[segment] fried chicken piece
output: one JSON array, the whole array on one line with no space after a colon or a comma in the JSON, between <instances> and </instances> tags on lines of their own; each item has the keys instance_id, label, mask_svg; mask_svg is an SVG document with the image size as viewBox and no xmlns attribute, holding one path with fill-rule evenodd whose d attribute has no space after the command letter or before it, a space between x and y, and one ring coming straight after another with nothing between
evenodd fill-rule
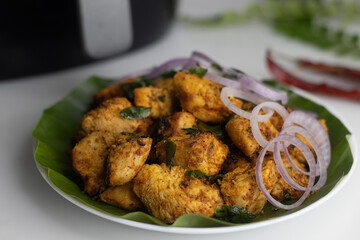
<instances>
[{"instance_id":1,"label":"fried chicken piece","mask_svg":"<svg viewBox=\"0 0 360 240\"><path fill-rule=\"evenodd\" d=\"M230 152L224 162L222 166L222 168L221 172L223 173L227 173L232 171L236 169L236 168L240 168L244 170L245 171L251 168L252 166L249 159L242 154L238 149L230 149Z\"/></svg>"},{"instance_id":2,"label":"fried chicken piece","mask_svg":"<svg viewBox=\"0 0 360 240\"><path fill-rule=\"evenodd\" d=\"M158 118L162 116L167 116L172 114L175 108L175 98L171 94L169 90L161 88L157 88L152 86L147 87L135 88L134 93L134 104L137 106L151 107L151 112L149 117L154 118Z\"/></svg>"},{"instance_id":3,"label":"fried chicken piece","mask_svg":"<svg viewBox=\"0 0 360 240\"><path fill-rule=\"evenodd\" d=\"M81 123L81 128L88 134L94 131L107 131L111 133L116 136L123 132L134 132L144 120L143 119L135 120L128 120L123 118L120 113L123 109L133 106L126 98L120 98L116 97L107 100L102 103L96 108L92 110L85 114Z\"/></svg>"},{"instance_id":4,"label":"fried chicken piece","mask_svg":"<svg viewBox=\"0 0 360 240\"><path fill-rule=\"evenodd\" d=\"M226 174L221 183L220 188L222 194L226 205L239 205L246 209L250 213L256 214L261 212L267 201L266 197L262 193L257 184L255 174L255 168L248 169L239 167L233 171ZM263 173L263 179L266 189L270 192L273 188L278 178L275 162L270 160L263 164L264 165L262 169Z\"/></svg>"},{"instance_id":5,"label":"fried chicken piece","mask_svg":"<svg viewBox=\"0 0 360 240\"><path fill-rule=\"evenodd\" d=\"M93 132L80 140L72 150L72 164L73 168L77 171L82 178L84 182L85 192L92 196L96 195L102 192L106 188L105 177L105 164L109 151L109 147L116 141L112 134L105 132Z\"/></svg>"},{"instance_id":6,"label":"fried chicken piece","mask_svg":"<svg viewBox=\"0 0 360 240\"><path fill-rule=\"evenodd\" d=\"M100 104L102 102L111 98L118 97L125 97L125 89L121 86L125 83L129 83L138 80L138 78L129 78L129 79L103 89L94 94L94 100L96 104Z\"/></svg>"},{"instance_id":7,"label":"fried chicken piece","mask_svg":"<svg viewBox=\"0 0 360 240\"><path fill-rule=\"evenodd\" d=\"M153 125L154 121L153 120L149 118L144 118L146 119L142 119L139 121L140 123L134 133L135 133L139 135L146 136L150 135L153 131Z\"/></svg>"},{"instance_id":8,"label":"fried chicken piece","mask_svg":"<svg viewBox=\"0 0 360 240\"><path fill-rule=\"evenodd\" d=\"M126 135L120 135L116 140L116 144L111 147L107 162L108 180L108 184L111 186L116 186L125 184L129 182L134 178L146 161L150 151L152 143L152 138L137 138L132 136Z\"/></svg>"},{"instance_id":9,"label":"fried chicken piece","mask_svg":"<svg viewBox=\"0 0 360 240\"><path fill-rule=\"evenodd\" d=\"M174 84L173 78L168 78L162 79L164 78L158 78L160 79L156 79L154 85L155 87L164 89L168 90L172 95L175 91L174 85L173 82Z\"/></svg>"},{"instance_id":10,"label":"fried chicken piece","mask_svg":"<svg viewBox=\"0 0 360 240\"><path fill-rule=\"evenodd\" d=\"M220 94L222 86L216 83L215 83L204 77L202 78L195 74L188 74L184 71L177 73L174 77L174 85L178 95L182 108L191 113L197 118L205 122L219 123L225 119L230 115L230 111L222 101L220 98Z\"/></svg>"},{"instance_id":11,"label":"fried chicken piece","mask_svg":"<svg viewBox=\"0 0 360 240\"><path fill-rule=\"evenodd\" d=\"M205 173L210 175L217 174L221 169L221 167L227 156L229 152L228 147L219 140L212 134L207 132L198 132L198 133L173 137L168 138L176 144L176 150L173 162L173 165L180 166L183 168L191 170L200 170ZM166 163L166 151L162 140L155 146L157 155L161 163Z\"/></svg>"},{"instance_id":12,"label":"fried chicken piece","mask_svg":"<svg viewBox=\"0 0 360 240\"><path fill-rule=\"evenodd\" d=\"M250 121L247 119L236 115L234 119L229 120L225 127L226 130L229 136L232 141L246 156L251 157L254 153L258 153L261 147L257 142L254 137L251 130ZM265 139L270 140L277 136L279 132L276 129L269 120L265 122L259 122L259 126L260 130L265 138Z\"/></svg>"},{"instance_id":13,"label":"fried chicken piece","mask_svg":"<svg viewBox=\"0 0 360 240\"><path fill-rule=\"evenodd\" d=\"M304 192L302 191L297 190L293 188L285 182L285 181L279 174L279 177L274 187L271 192L272 197L273 197L280 202L287 199L298 199L302 196ZM295 170L287 160L283 154L282 155L283 162L287 171L294 181L305 188L308 185L309 181L309 177ZM303 164L296 160L296 158L292 156L292 158L296 165L301 169L305 171L307 171L304 164Z\"/></svg>"},{"instance_id":14,"label":"fried chicken piece","mask_svg":"<svg viewBox=\"0 0 360 240\"><path fill-rule=\"evenodd\" d=\"M167 138L171 136L178 136L182 135L186 133L183 129L186 128L196 128L197 124L196 122L196 118L190 113L186 112L177 112L172 115L161 121L160 131L166 139Z\"/></svg>"},{"instance_id":15,"label":"fried chicken piece","mask_svg":"<svg viewBox=\"0 0 360 240\"><path fill-rule=\"evenodd\" d=\"M111 187L102 192L99 197L101 201L102 201L113 206L118 207L125 210L135 211L136 210L140 210L145 208L141 201L140 200L135 194L133 191L133 182L130 182L126 184L121 186L120 186Z\"/></svg>"},{"instance_id":16,"label":"fried chicken piece","mask_svg":"<svg viewBox=\"0 0 360 240\"><path fill-rule=\"evenodd\" d=\"M167 223L172 223L179 217L185 214L190 213L200 214L206 216L212 216L217 208L218 207L224 204L218 188L214 185L207 185L200 180L186 176L186 170L177 166L173 166L170 171L168 167L164 164L159 165L155 164L151 165L146 164L134 179L134 191L148 209L149 213Z\"/></svg>"}]
</instances>

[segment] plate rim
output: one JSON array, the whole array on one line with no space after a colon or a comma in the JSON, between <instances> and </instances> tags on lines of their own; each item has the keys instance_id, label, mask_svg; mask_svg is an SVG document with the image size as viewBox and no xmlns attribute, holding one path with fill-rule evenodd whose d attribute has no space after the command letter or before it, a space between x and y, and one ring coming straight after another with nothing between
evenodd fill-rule
<instances>
[{"instance_id":1,"label":"plate rim","mask_svg":"<svg viewBox=\"0 0 360 240\"><path fill-rule=\"evenodd\" d=\"M100 211L90 207L73 197L72 197L61 190L49 179L48 172L48 168L40 165L35 158L35 153L38 140L34 138L33 147L33 155L37 169L46 182L59 194L64 198L82 209L95 215L114 222L137 228L159 232L183 234L218 234L223 233L238 232L267 226L295 218L296 217L306 213L314 209L330 199L339 192L352 176L357 164L358 158L358 142L352 130L347 121L340 116L324 101L309 93L297 88L289 87L290 90L323 106L341 121L350 132L351 134L347 135L347 138L353 158L353 163L348 173L339 180L330 192L315 202L306 207L288 215L277 217L276 218L258 222L244 224L236 226L208 227L201 228L195 227L184 227L162 226L146 223L139 222L122 218L106 213Z\"/></svg>"}]
</instances>

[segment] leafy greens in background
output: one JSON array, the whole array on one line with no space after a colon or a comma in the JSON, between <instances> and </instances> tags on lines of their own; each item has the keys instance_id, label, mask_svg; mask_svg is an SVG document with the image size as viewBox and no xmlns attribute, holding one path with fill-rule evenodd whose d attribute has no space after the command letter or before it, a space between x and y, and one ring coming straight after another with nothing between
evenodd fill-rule
<instances>
[{"instance_id":1,"label":"leafy greens in background","mask_svg":"<svg viewBox=\"0 0 360 240\"><path fill-rule=\"evenodd\" d=\"M111 80L96 77L92 77L81 84L60 101L44 111L42 116L34 130L33 135L37 142L35 153L35 158L38 164L47 169L48 178L58 189L80 202L98 211L117 217L145 223L167 226L166 224L144 212L132 212L120 209L92 199L82 192L82 183L71 167L71 158L68 153L72 146L72 139L80 125L83 114L87 112L92 106L93 94L99 90L109 85ZM346 137L350 133L343 124L324 107L294 93L278 83L270 81L267 84L286 90L289 95L289 106L316 112L319 118L325 118L328 124L332 150L332 158L331 163L328 169L328 179L325 186L307 199L299 208L288 211L281 210L273 211L273 207L269 204L265 206L263 215L257 215L255 218L251 217L251 222L255 222L262 221L290 214L308 206L321 198L330 192L339 180L348 173L353 163L353 159L349 145ZM225 216L223 210L220 219L226 219L233 222L191 214L184 215L177 219L171 226L182 227L210 227L229 226L236 225L244 221L244 217L241 211L227 211L230 215ZM236 216L237 212L242 215Z\"/></svg>"},{"instance_id":2,"label":"leafy greens in background","mask_svg":"<svg viewBox=\"0 0 360 240\"><path fill-rule=\"evenodd\" d=\"M243 24L250 21L257 20L269 25L277 32L287 36L315 46L325 50L331 50L339 55L345 55L360 58L360 46L359 33L351 33L346 30L347 25L360 19L360 3L356 1L344 0L332 0L328 1L316 0L261 0L254 4L250 5L247 9L242 12L236 12L230 11L211 18L203 19L199 19L184 17L184 21L193 25L209 27L223 26L235 24ZM335 19L339 26L332 26Z\"/></svg>"}]
</instances>

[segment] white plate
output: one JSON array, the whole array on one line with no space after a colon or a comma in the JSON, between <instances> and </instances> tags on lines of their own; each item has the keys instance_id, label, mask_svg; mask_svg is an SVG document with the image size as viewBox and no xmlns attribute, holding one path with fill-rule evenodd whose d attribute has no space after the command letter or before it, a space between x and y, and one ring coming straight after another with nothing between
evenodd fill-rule
<instances>
[{"instance_id":1,"label":"white plate","mask_svg":"<svg viewBox=\"0 0 360 240\"><path fill-rule=\"evenodd\" d=\"M209 228L174 227L160 226L151 224L143 223L125 219L96 210L79 201L79 200L68 195L55 186L50 180L48 176L48 169L41 166L35 161L36 164L39 171L48 184L59 194L77 206L89 212L106 219L119 223L138 228L162 232L185 234L205 234L224 233L248 230L281 222L301 215L317 207L325 202L335 195L346 183L354 172L355 167L358 157L358 144L353 134L348 139L353 156L353 163L348 174L338 181L335 187L326 195L314 203L300 210L288 215L279 217L272 219L236 226L217 227ZM353 132L345 120L340 117L339 115L335 114L333 110L323 102L311 95L301 90L291 88L292 91L326 107L328 111L338 118L348 128L350 132ZM34 151L37 143L34 143Z\"/></svg>"}]
</instances>

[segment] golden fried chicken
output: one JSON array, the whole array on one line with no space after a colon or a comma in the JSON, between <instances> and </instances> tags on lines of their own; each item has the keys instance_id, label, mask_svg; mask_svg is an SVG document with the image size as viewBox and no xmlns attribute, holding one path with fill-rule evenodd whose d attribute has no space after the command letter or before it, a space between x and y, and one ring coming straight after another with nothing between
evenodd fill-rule
<instances>
[{"instance_id":1,"label":"golden fried chicken","mask_svg":"<svg viewBox=\"0 0 360 240\"><path fill-rule=\"evenodd\" d=\"M82 178L84 182L85 192L92 196L102 192L106 188L105 177L105 164L108 154L110 146L116 141L112 134L105 132L97 132L93 132L82 139L75 146L72 151L72 164L73 168L77 171Z\"/></svg>"},{"instance_id":2,"label":"golden fried chicken","mask_svg":"<svg viewBox=\"0 0 360 240\"><path fill-rule=\"evenodd\" d=\"M229 136L232 141L245 155L249 157L255 153L259 152L261 147L257 142L254 137L251 130L250 121L247 119L239 116L235 116L234 118L228 121L225 128ZM265 139L270 140L277 136L279 133L269 120L265 122L259 122L259 126L260 130L265 138Z\"/></svg>"},{"instance_id":3,"label":"golden fried chicken","mask_svg":"<svg viewBox=\"0 0 360 240\"><path fill-rule=\"evenodd\" d=\"M178 93L181 105L183 109L193 114L194 116L202 121L207 122L218 123L226 119L230 115L230 111L222 101L220 98L220 94L222 86L216 83L215 83L204 77L202 78L195 74L188 74L184 71L177 73L174 77L174 83L175 89Z\"/></svg>"},{"instance_id":4,"label":"golden fried chicken","mask_svg":"<svg viewBox=\"0 0 360 240\"><path fill-rule=\"evenodd\" d=\"M196 122L196 118L190 113L186 112L177 112L163 120L161 125L160 130L164 137L167 138L171 136L178 136L182 135L186 133L183 129L186 128L196 128L197 124Z\"/></svg>"},{"instance_id":5,"label":"golden fried chicken","mask_svg":"<svg viewBox=\"0 0 360 240\"><path fill-rule=\"evenodd\" d=\"M217 207L223 205L223 201L218 188L214 185L207 185L200 180L189 177L185 174L186 170L174 165L171 170L164 164L159 165L155 164L151 165L146 164L134 179L134 192L141 200L147 208L150 213L157 218L165 222L170 223L174 222L177 218L185 214L190 213L200 214L206 216L212 216L214 213Z\"/></svg>"},{"instance_id":6,"label":"golden fried chicken","mask_svg":"<svg viewBox=\"0 0 360 240\"><path fill-rule=\"evenodd\" d=\"M125 184L129 182L134 178L146 161L150 151L152 143L152 138L139 138L127 135L121 135L116 139L116 143L111 147L107 162L108 184L111 186L116 186Z\"/></svg>"},{"instance_id":7,"label":"golden fried chicken","mask_svg":"<svg viewBox=\"0 0 360 240\"><path fill-rule=\"evenodd\" d=\"M133 106L126 98L115 97L107 100L102 103L96 108L88 112L84 117L81 123L81 128L88 134L94 131L106 131L110 132L114 135L118 135L123 132L134 132L139 126L142 123L143 119L137 120L128 120L123 118L120 113L123 109Z\"/></svg>"},{"instance_id":8,"label":"golden fried chicken","mask_svg":"<svg viewBox=\"0 0 360 240\"><path fill-rule=\"evenodd\" d=\"M169 90L161 88L157 88L152 86L147 87L135 88L134 93L134 104L137 106L151 107L151 112L149 117L154 118L158 118L163 116L167 116L172 114L175 108L174 100L174 96L172 96Z\"/></svg>"},{"instance_id":9,"label":"golden fried chicken","mask_svg":"<svg viewBox=\"0 0 360 240\"><path fill-rule=\"evenodd\" d=\"M103 192L102 192L99 197L101 201L102 201L113 206L115 206L125 210L129 210L131 211L144 209L145 208L141 201L140 200L135 194L133 191L133 182L130 182L126 184L121 186L110 187Z\"/></svg>"},{"instance_id":10,"label":"golden fried chicken","mask_svg":"<svg viewBox=\"0 0 360 240\"><path fill-rule=\"evenodd\" d=\"M230 151L222 166L222 168L221 172L223 173L227 173L232 171L239 167L245 171L251 168L252 166L250 160L246 157L237 149L230 149Z\"/></svg>"},{"instance_id":11,"label":"golden fried chicken","mask_svg":"<svg viewBox=\"0 0 360 240\"><path fill-rule=\"evenodd\" d=\"M293 188L285 182L285 180L280 176L274 187L271 192L272 197L273 197L279 201L282 201L288 199L296 199L300 198L303 194L305 192L297 190ZM295 170L287 160L283 154L282 156L283 162L287 171L294 181L305 188L308 184L309 180L308 176L305 175ZM304 171L307 171L304 164L303 164L296 160L296 159L293 155L292 158L295 163L298 167Z\"/></svg>"},{"instance_id":12,"label":"golden fried chicken","mask_svg":"<svg viewBox=\"0 0 360 240\"><path fill-rule=\"evenodd\" d=\"M228 147L219 140L212 134L207 132L198 132L198 133L173 137L168 138L176 144L176 152L174 158L173 165L181 166L183 168L191 170L200 170L205 173L210 175L217 174L221 169L221 167L227 156L229 152ZM156 152L160 162L166 163L166 150L164 147L163 141L160 141L156 146Z\"/></svg>"},{"instance_id":13,"label":"golden fried chicken","mask_svg":"<svg viewBox=\"0 0 360 240\"><path fill-rule=\"evenodd\" d=\"M162 79L164 78L160 78L155 80L154 86L158 88L166 89L172 94L174 93L175 89L174 90L173 78L168 78Z\"/></svg>"},{"instance_id":14,"label":"golden fried chicken","mask_svg":"<svg viewBox=\"0 0 360 240\"><path fill-rule=\"evenodd\" d=\"M259 188L256 181L255 172L255 168L250 169L238 167L234 171L227 173L225 178L223 178L220 188L222 194L226 205L239 205L241 206L251 213L256 214L261 212L267 200ZM270 192L273 188L278 178L275 162L269 159L264 165L262 169L263 173L263 179L266 189Z\"/></svg>"}]
</instances>

